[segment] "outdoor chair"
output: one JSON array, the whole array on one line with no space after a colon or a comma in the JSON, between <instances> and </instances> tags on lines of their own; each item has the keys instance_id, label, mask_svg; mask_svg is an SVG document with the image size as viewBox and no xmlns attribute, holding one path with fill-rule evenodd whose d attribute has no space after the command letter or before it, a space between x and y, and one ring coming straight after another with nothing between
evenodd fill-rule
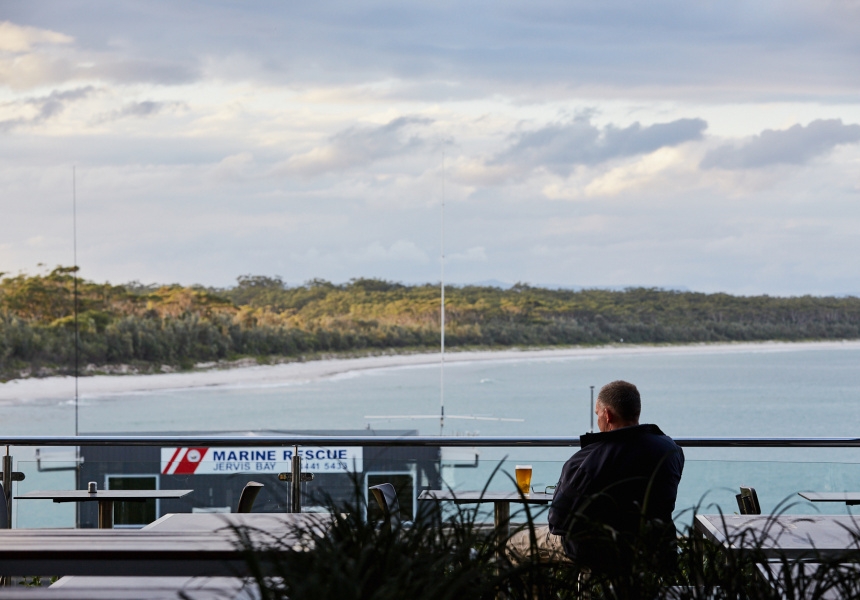
<instances>
[{"instance_id":1,"label":"outdoor chair","mask_svg":"<svg viewBox=\"0 0 860 600\"><path fill-rule=\"evenodd\" d=\"M736 498L740 514L747 515L757 515L761 514L761 510L755 489L755 488L744 486L740 486L740 494L736 494Z\"/></svg>"},{"instance_id":2,"label":"outdoor chair","mask_svg":"<svg viewBox=\"0 0 860 600\"><path fill-rule=\"evenodd\" d=\"M256 498L260 491L264 486L263 484L251 481L246 484L241 493L236 513L250 513Z\"/></svg>"},{"instance_id":3,"label":"outdoor chair","mask_svg":"<svg viewBox=\"0 0 860 600\"><path fill-rule=\"evenodd\" d=\"M411 522L405 521L401 522L401 515L399 501L394 486L390 483L383 483L369 488L379 506L383 513L383 526L390 530L393 525L411 526Z\"/></svg>"}]
</instances>

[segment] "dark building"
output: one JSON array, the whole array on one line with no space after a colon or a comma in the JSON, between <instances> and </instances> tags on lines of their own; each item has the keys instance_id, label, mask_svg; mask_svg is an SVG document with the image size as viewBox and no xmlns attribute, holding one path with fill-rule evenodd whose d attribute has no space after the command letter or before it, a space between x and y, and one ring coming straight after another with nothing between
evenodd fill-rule
<instances>
[{"instance_id":1,"label":"dark building","mask_svg":"<svg viewBox=\"0 0 860 600\"><path fill-rule=\"evenodd\" d=\"M81 448L82 461L77 489L86 489L88 482L95 481L99 489L193 489L192 493L180 499L140 502L116 502L114 509L115 527L140 527L169 512L234 512L242 489L249 480L265 484L254 505L254 512L288 512L290 505L291 484L278 480L278 473L290 472L293 447L256 446L223 448L190 447L178 448L138 446L85 446ZM372 519L378 509L373 500L367 502L369 486L388 481L396 486L404 518L414 517L418 495L422 489L440 489L440 449L436 447L368 447L300 446L303 470L314 474L314 480L302 484L302 511L326 511L331 502L367 505ZM416 430L352 430L316 431L198 432L160 432L152 435L178 436L225 435L264 438L268 436L388 436L405 437L418 434ZM97 523L96 503L80 503L80 527L95 527Z\"/></svg>"}]
</instances>

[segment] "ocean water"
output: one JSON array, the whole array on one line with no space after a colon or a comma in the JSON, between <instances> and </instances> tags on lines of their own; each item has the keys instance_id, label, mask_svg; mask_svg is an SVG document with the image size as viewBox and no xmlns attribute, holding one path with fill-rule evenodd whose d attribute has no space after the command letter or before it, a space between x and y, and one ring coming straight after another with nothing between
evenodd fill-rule
<instances>
[{"instance_id":1,"label":"ocean water","mask_svg":"<svg viewBox=\"0 0 860 600\"><path fill-rule=\"evenodd\" d=\"M446 414L521 419L522 422L449 420L445 434L516 435L577 435L591 428L590 388L620 378L636 383L643 397L642 421L656 423L672 436L783 437L856 436L860 419L860 348L810 347L801 344L760 347L721 354L687 347L672 353L496 360L473 362L448 362L444 369ZM322 379L281 385L196 388L82 398L79 410L80 432L202 431L232 429L297 429L416 428L423 434L439 434L438 419L367 419L368 415L438 415L440 404L440 368L438 364L353 371ZM5 433L67 435L74 431L74 406L69 400L48 400L0 406L0 425Z\"/></svg>"},{"instance_id":2,"label":"ocean water","mask_svg":"<svg viewBox=\"0 0 860 600\"><path fill-rule=\"evenodd\" d=\"M823 347L800 345L763 346L716 354L705 348L679 348L676 352L531 359L450 362L444 367L445 414L518 419L522 421L461 420L448 418L445 434L464 435L576 436L592 428L590 389L619 378L636 383L643 397L642 422L656 423L672 437L856 437L860 431L860 350L852 345ZM434 365L363 370L289 385L203 388L83 398L79 411L81 433L240 430L353 429L415 429L427 435L439 434L439 419L367 418L373 415L438 415L440 404L440 366ZM772 507L801 490L860 490L860 451L849 449L794 450L768 449L687 449L688 460L678 506L717 502L724 510L734 510L732 489L740 485L756 485L764 508ZM482 484L502 460L503 472L515 462L529 461L535 465L535 485L553 484L562 463L573 450L562 448L526 450L482 449L479 469L458 469L449 476L451 484L472 487ZM68 401L41 401L0 407L2 430L7 434L72 435L75 409ZM507 486L504 473L499 473L493 486ZM791 508L801 512L817 510L808 504ZM826 512L843 511L842 505L831 505Z\"/></svg>"}]
</instances>

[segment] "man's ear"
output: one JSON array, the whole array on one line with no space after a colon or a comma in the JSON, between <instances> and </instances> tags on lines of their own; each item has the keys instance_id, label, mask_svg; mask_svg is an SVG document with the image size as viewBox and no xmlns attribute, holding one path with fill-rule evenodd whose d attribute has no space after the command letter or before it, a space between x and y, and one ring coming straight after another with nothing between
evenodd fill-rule
<instances>
[{"instance_id":1,"label":"man's ear","mask_svg":"<svg viewBox=\"0 0 860 600\"><path fill-rule=\"evenodd\" d=\"M605 414L605 418L607 425L617 424L618 420L617 416L612 410L612 409L607 406L604 407Z\"/></svg>"}]
</instances>

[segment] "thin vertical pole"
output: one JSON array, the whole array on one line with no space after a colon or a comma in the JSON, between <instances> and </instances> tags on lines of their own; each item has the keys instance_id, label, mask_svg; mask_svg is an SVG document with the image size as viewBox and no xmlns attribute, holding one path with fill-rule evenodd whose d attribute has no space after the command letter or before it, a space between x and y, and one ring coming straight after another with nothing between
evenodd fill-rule
<instances>
[{"instance_id":1,"label":"thin vertical pole","mask_svg":"<svg viewBox=\"0 0 860 600\"><path fill-rule=\"evenodd\" d=\"M590 388L590 392L591 396L590 401L590 408L589 413L590 411L591 426L590 430L593 434L594 430L594 408L595 410L594 403L594 387L593 384Z\"/></svg>"},{"instance_id":2,"label":"thin vertical pole","mask_svg":"<svg viewBox=\"0 0 860 600\"><path fill-rule=\"evenodd\" d=\"M440 262L441 266L440 285L441 291L440 314L440 408L440 436L443 435L444 429L445 410L444 401L444 377L445 355L445 295L444 272L445 257L444 248L444 218L445 196L445 156L443 150L442 171L441 217L440 222Z\"/></svg>"},{"instance_id":3,"label":"thin vertical pole","mask_svg":"<svg viewBox=\"0 0 860 600\"><path fill-rule=\"evenodd\" d=\"M73 300L74 322L74 350L75 370L74 374L75 394L74 404L75 416L75 437L79 435L79 339L78 306L78 296L77 273L78 269L77 258L76 215L76 167L73 166L73 279ZM80 456L80 446L75 446L75 488L77 488L80 478L81 463ZM75 502L75 516L76 528L80 528L80 503Z\"/></svg>"},{"instance_id":4,"label":"thin vertical pole","mask_svg":"<svg viewBox=\"0 0 860 600\"><path fill-rule=\"evenodd\" d=\"M75 166L73 166L73 264L74 268L73 273L73 300L74 322L74 357L75 371L74 375L75 385L75 436L79 436L79 390L78 386L79 366L79 335L78 312L77 266L76 217L76 177Z\"/></svg>"}]
</instances>

